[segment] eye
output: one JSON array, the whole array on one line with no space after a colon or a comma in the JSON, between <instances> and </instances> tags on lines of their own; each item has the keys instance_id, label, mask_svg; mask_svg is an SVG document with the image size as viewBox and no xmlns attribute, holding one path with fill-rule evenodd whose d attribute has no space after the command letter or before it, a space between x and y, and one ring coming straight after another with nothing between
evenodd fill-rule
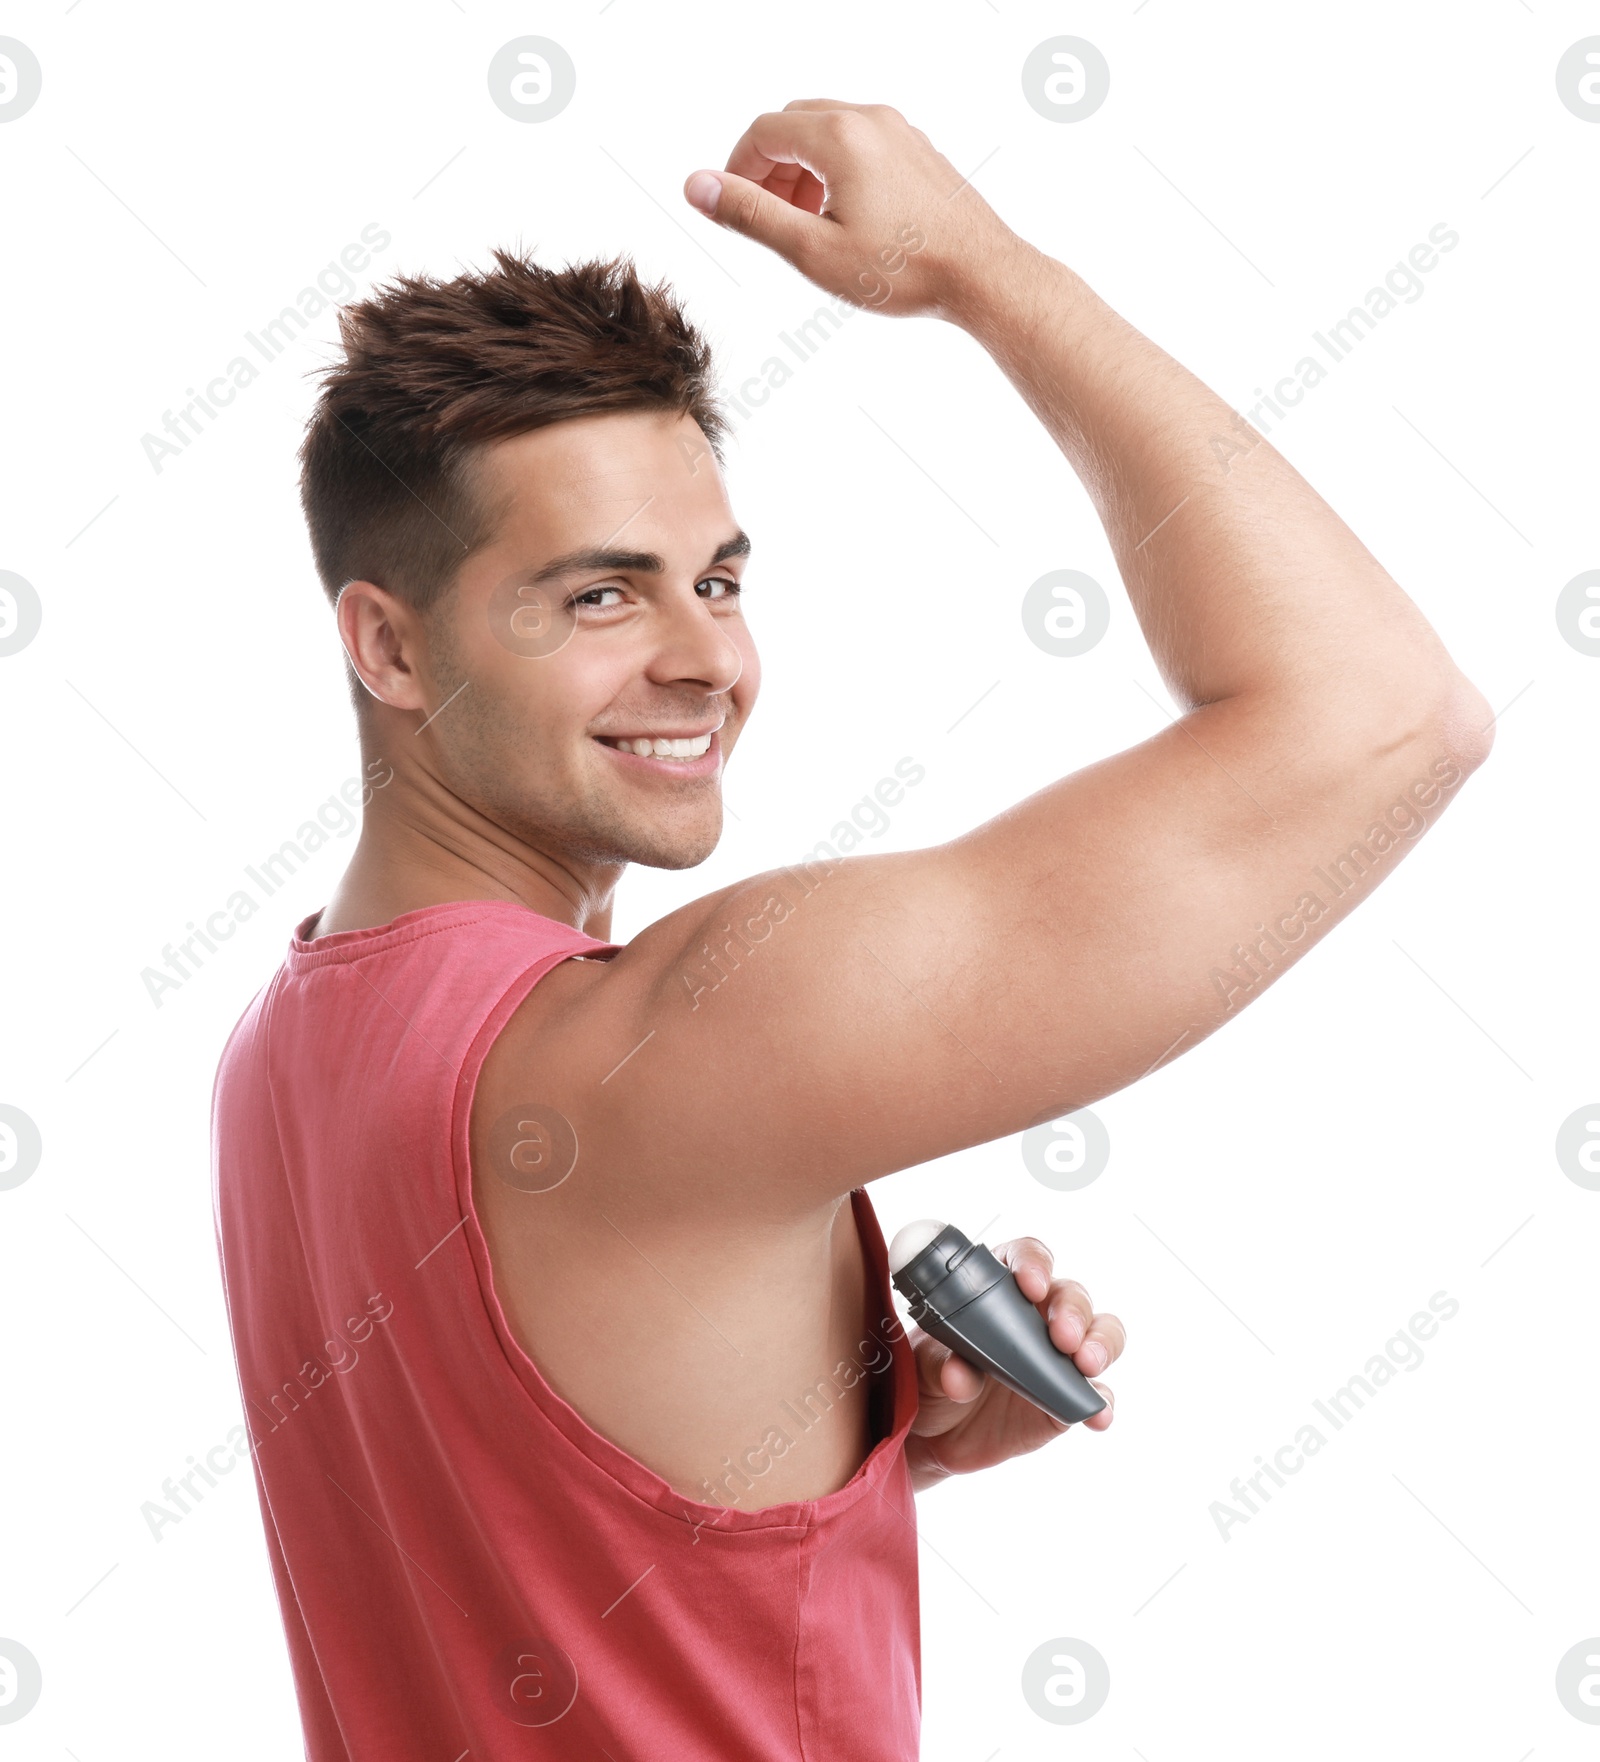
<instances>
[{"instance_id":1,"label":"eye","mask_svg":"<svg viewBox=\"0 0 1600 1762\"><path fill-rule=\"evenodd\" d=\"M697 584L696 591L703 599L727 599L739 596L742 590L739 582L730 578L712 577ZM700 589L712 586L719 586L727 590L720 594L702 594Z\"/></svg>"},{"instance_id":2,"label":"eye","mask_svg":"<svg viewBox=\"0 0 1600 1762\"><path fill-rule=\"evenodd\" d=\"M613 585L605 585L581 592L571 597L567 602L568 608L580 605L586 605L600 609L610 609L602 604L598 596L609 594L621 594L625 591L620 587Z\"/></svg>"}]
</instances>

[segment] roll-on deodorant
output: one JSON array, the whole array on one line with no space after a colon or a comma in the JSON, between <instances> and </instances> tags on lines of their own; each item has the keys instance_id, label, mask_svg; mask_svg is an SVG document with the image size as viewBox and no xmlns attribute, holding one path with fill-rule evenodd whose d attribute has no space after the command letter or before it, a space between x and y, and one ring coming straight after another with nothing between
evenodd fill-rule
<instances>
[{"instance_id":1,"label":"roll-on deodorant","mask_svg":"<svg viewBox=\"0 0 1600 1762\"><path fill-rule=\"evenodd\" d=\"M1076 1423L1102 1410L1107 1404L1067 1356L1052 1345L1044 1317L1020 1290L1008 1268L983 1244L973 1244L956 1226L922 1219L900 1228L889 1247L889 1261L894 1285L908 1301L912 1321L973 1365L1063 1422Z\"/></svg>"}]
</instances>

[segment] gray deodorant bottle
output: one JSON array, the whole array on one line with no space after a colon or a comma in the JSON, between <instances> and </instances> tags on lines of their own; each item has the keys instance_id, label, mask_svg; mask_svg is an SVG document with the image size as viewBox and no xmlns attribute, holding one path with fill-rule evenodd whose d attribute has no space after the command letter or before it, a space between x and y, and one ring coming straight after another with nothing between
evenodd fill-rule
<instances>
[{"instance_id":1,"label":"gray deodorant bottle","mask_svg":"<svg viewBox=\"0 0 1600 1762\"><path fill-rule=\"evenodd\" d=\"M1106 1402L1070 1360L1050 1342L1045 1319L1021 1291L1008 1268L983 1244L973 1244L957 1227L924 1219L900 1228L890 1245L889 1260L894 1286L907 1300L912 1321L973 1365L1064 1423L1077 1423L1104 1409Z\"/></svg>"}]
</instances>

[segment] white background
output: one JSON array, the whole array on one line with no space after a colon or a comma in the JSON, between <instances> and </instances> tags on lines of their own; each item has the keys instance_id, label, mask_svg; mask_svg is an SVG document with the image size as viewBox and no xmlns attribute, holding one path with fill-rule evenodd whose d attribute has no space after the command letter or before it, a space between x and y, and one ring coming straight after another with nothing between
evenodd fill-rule
<instances>
[{"instance_id":1,"label":"white background","mask_svg":"<svg viewBox=\"0 0 1600 1762\"><path fill-rule=\"evenodd\" d=\"M777 258L700 220L678 194L690 169L719 165L753 115L805 95L896 104L1014 224L1243 409L1441 221L1461 243L1272 436L1401 582L1502 717L1494 756L1381 891L1231 1027L1097 1109L1113 1140L1108 1170L1080 1193L1046 1190L1008 1139L875 1186L884 1231L923 1213L1043 1239L1129 1331L1114 1426L921 1498L926 1757L942 1762L1055 1757L1592 1757L1598 1736L1557 1701L1557 1661L1600 1629L1594 1418L1600 1201L1557 1167L1556 1128L1600 1095L1593 1016L1597 661L1561 640L1554 597L1596 554L1595 127L1557 102L1555 62L1600 16L1561 0L1273 5L951 3L768 11L734 6L416 4L177 10L16 4L0 24L43 64L40 102L0 132L6 385L0 566L26 576L44 602L42 634L0 667L8 894L0 1095L42 1130L38 1173L0 1198L5 1450L0 1465L0 1631L40 1659L44 1696L0 1743L19 1759L298 1755L294 1701L253 1490L240 1470L155 1541L140 1507L240 1419L209 1212L208 1100L220 1045L302 918L326 900L352 840L334 840L193 979L154 1007L139 976L360 768L334 634L298 514L294 450L334 328L331 312L159 474L140 443L373 221L394 241L359 279L484 264L493 243L529 245L548 263L623 249L682 293L735 384L823 299ZM765 664L764 700L727 779L728 833L701 871L631 875L620 896L619 940L690 897L806 851L906 754L928 768L873 849L933 844L1161 725L1167 702L1084 494L1013 391L972 341L935 321L857 314L741 429L728 473L735 512L756 541L745 600ZM1210 1510L1442 1290L1460 1312L1282 1491L1224 1541ZM1111 632L1083 658L1049 659L1026 639L1018 605L1040 573L1073 567L1111 592ZM1111 66L1111 97L1093 118L1057 125L1024 102L1019 69L1038 41L1068 31L1095 42ZM488 101L490 55L527 31L556 38L578 67L576 99L550 122L519 125ZM1058 1637L1084 1639L1108 1660L1111 1696L1083 1725L1046 1725L1021 1697L1023 1660Z\"/></svg>"}]
</instances>

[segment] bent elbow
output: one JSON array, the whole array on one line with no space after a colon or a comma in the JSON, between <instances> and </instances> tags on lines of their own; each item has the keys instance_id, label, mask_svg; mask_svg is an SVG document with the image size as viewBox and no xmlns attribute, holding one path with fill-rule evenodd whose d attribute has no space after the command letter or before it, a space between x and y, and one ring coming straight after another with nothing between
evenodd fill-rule
<instances>
[{"instance_id":1,"label":"bent elbow","mask_svg":"<svg viewBox=\"0 0 1600 1762\"><path fill-rule=\"evenodd\" d=\"M1464 675L1457 673L1439 711L1438 732L1451 756L1466 774L1474 771L1487 759L1494 746L1496 715L1483 693Z\"/></svg>"},{"instance_id":2,"label":"bent elbow","mask_svg":"<svg viewBox=\"0 0 1600 1762\"><path fill-rule=\"evenodd\" d=\"M1470 680L1451 665L1441 673L1430 669L1420 680L1414 675L1403 683L1392 677L1365 719L1363 749L1371 759L1381 761L1394 753L1425 746L1433 757L1448 759L1462 774L1471 774L1488 756L1494 742L1494 712L1485 697Z\"/></svg>"}]
</instances>

